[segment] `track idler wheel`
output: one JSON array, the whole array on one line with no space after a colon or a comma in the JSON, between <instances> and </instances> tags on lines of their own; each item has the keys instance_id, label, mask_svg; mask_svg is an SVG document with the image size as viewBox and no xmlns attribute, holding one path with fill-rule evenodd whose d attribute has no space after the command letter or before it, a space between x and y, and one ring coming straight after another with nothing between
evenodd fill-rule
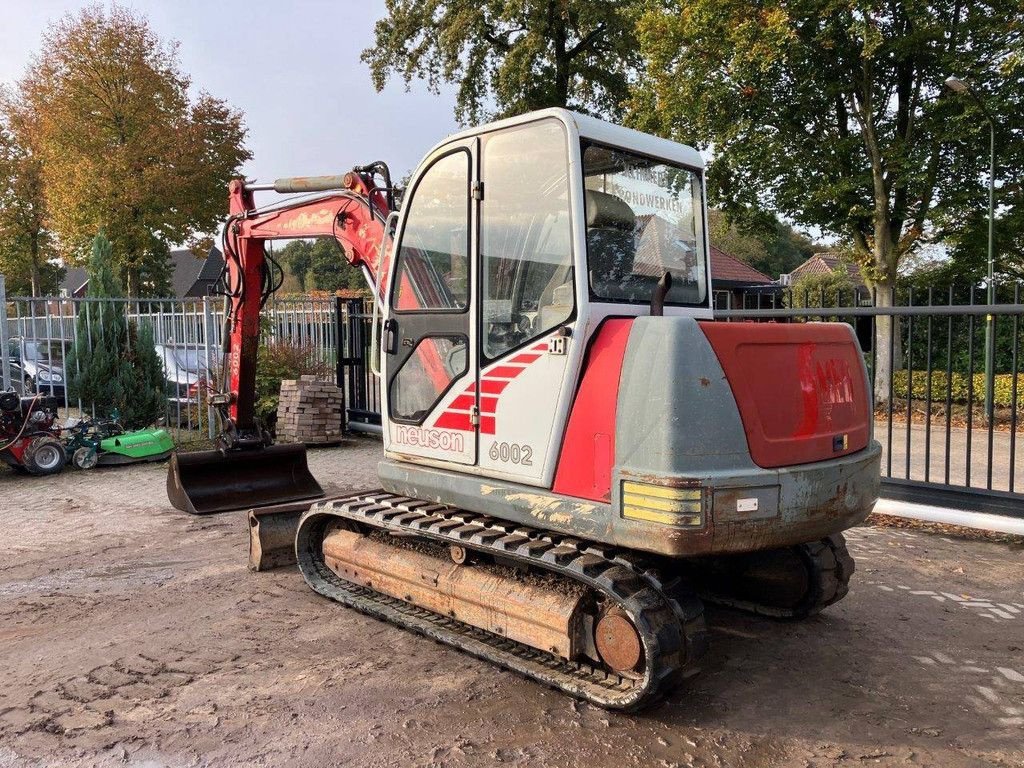
<instances>
[{"instance_id":1,"label":"track idler wheel","mask_svg":"<svg viewBox=\"0 0 1024 768\"><path fill-rule=\"evenodd\" d=\"M642 640L636 628L623 611L617 608L612 608L604 613L597 621L594 633L595 645L602 662L613 671L620 674L636 672L642 667L643 657Z\"/></svg>"}]
</instances>

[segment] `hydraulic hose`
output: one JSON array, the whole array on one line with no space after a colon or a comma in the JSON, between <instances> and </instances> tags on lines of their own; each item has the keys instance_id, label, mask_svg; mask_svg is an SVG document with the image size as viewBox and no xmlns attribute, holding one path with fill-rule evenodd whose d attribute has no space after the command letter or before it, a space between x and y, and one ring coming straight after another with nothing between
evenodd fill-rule
<instances>
[{"instance_id":1,"label":"hydraulic hose","mask_svg":"<svg viewBox=\"0 0 1024 768\"><path fill-rule=\"evenodd\" d=\"M0 451L7 449L16 443L20 439L28 424L32 414L34 407L40 396L38 391L33 398L20 430L16 436L8 443L0 447Z\"/></svg>"}]
</instances>

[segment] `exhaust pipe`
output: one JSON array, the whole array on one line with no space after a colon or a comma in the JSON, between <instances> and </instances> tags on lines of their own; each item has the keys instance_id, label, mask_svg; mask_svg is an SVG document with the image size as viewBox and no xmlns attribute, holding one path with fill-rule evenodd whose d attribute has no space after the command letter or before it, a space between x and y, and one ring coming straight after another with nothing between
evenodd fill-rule
<instances>
[{"instance_id":1,"label":"exhaust pipe","mask_svg":"<svg viewBox=\"0 0 1024 768\"><path fill-rule=\"evenodd\" d=\"M308 469L305 444L280 444L257 449L222 452L214 450L173 454L168 468L167 491L170 502L177 509L194 514L203 514L260 507L314 499L324 496L324 492Z\"/></svg>"}]
</instances>

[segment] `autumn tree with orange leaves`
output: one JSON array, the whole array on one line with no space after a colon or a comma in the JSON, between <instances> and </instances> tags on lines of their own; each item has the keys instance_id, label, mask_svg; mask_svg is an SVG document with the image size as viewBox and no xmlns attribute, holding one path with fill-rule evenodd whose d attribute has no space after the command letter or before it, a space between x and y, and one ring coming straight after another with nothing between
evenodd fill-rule
<instances>
[{"instance_id":1,"label":"autumn tree with orange leaves","mask_svg":"<svg viewBox=\"0 0 1024 768\"><path fill-rule=\"evenodd\" d=\"M252 154L243 146L246 133L241 113L206 92L190 99L190 78L181 70L176 43L161 41L143 16L123 7L94 4L61 19L44 34L42 47L4 108L13 123L21 127L19 139L38 160L47 212L46 220L66 261L81 264L96 233L103 230L112 244L115 263L129 295L166 295L169 288L168 244L193 244L216 227L224 212L224 195L228 183Z\"/></svg>"}]
</instances>

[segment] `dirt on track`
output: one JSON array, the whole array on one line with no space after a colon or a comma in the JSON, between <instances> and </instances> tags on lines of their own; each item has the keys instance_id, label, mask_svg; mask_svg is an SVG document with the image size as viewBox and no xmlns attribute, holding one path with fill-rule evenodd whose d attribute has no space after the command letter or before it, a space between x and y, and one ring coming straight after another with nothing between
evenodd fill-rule
<instances>
[{"instance_id":1,"label":"dirt on track","mask_svg":"<svg viewBox=\"0 0 1024 768\"><path fill-rule=\"evenodd\" d=\"M956 539L917 531L863 527L847 536L858 566L849 597L816 618L798 623L769 621L726 610L707 610L713 644L700 672L657 707L639 715L619 715L585 705L443 646L332 604L309 590L293 568L252 575L246 569L247 523L240 513L195 518L171 509L164 497L165 465L138 466L24 479L0 467L0 526L7 555L0 567L0 766L399 765L643 766L1024 765L1024 551L1019 545ZM311 468L333 490L373 487L380 442L357 439L340 448L311 451Z\"/></svg>"}]
</instances>

